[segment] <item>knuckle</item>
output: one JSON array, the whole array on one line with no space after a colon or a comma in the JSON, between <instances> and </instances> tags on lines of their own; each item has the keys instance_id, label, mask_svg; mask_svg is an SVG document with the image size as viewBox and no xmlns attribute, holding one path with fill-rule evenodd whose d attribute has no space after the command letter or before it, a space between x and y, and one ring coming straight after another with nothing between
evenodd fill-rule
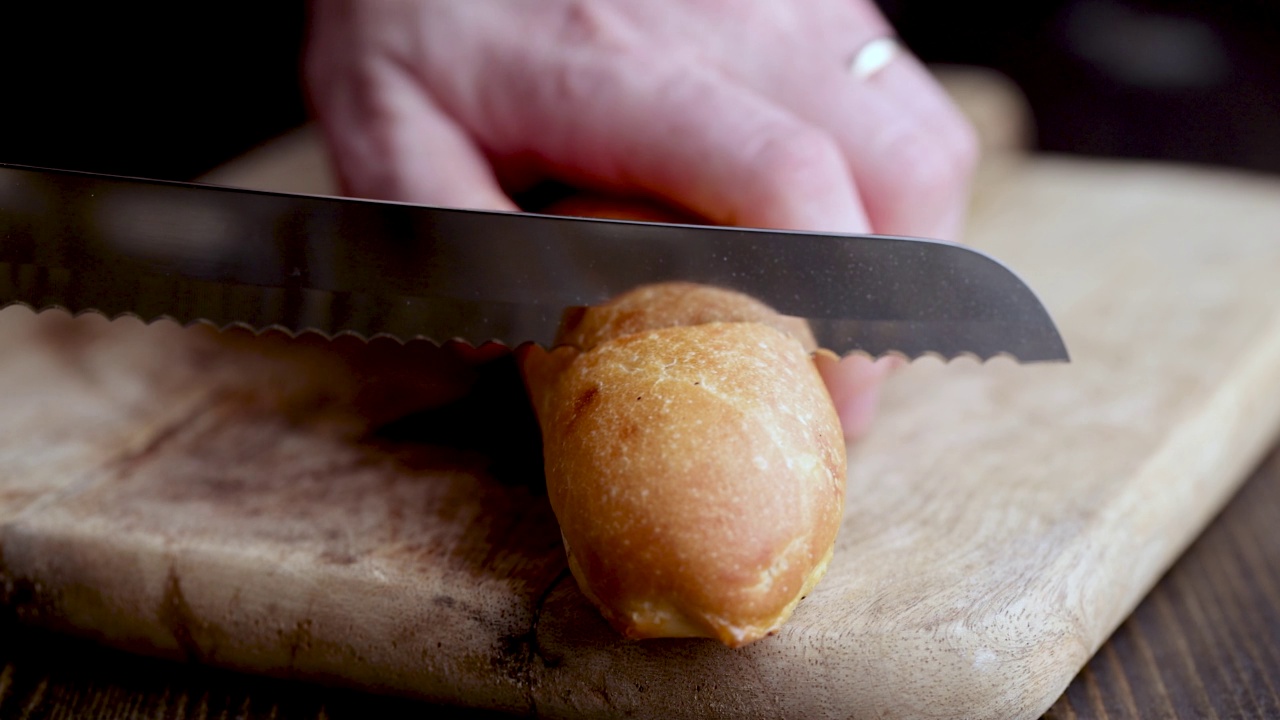
<instances>
[{"instance_id":1,"label":"knuckle","mask_svg":"<svg viewBox=\"0 0 1280 720\"><path fill-rule=\"evenodd\" d=\"M764 129L748 150L748 165L753 171L755 184L762 196L758 200L768 203L773 197L799 194L825 194L835 184L846 182L848 172L839 147L834 138L812 127L776 124Z\"/></svg>"},{"instance_id":2,"label":"knuckle","mask_svg":"<svg viewBox=\"0 0 1280 720\"><path fill-rule=\"evenodd\" d=\"M963 132L954 132L944 135L919 128L898 135L889 145L886 152L885 166L894 169L884 180L901 202L920 197L945 197L962 193L967 186L978 160L978 144L976 138Z\"/></svg>"},{"instance_id":3,"label":"knuckle","mask_svg":"<svg viewBox=\"0 0 1280 720\"><path fill-rule=\"evenodd\" d=\"M604 47L620 47L625 45L628 34L625 30L625 25L615 10L596 0L562 0L555 18L557 25L554 35L558 43L573 45L584 45Z\"/></svg>"},{"instance_id":4,"label":"knuckle","mask_svg":"<svg viewBox=\"0 0 1280 720\"><path fill-rule=\"evenodd\" d=\"M635 56L639 54L628 25L615 9L597 0L562 0L557 5L558 12L550 15L547 20L551 23L544 36L554 45L542 53L537 65L545 74L538 82L544 82L555 101L577 103L594 101L621 77L625 77L629 65L635 63Z\"/></svg>"}]
</instances>

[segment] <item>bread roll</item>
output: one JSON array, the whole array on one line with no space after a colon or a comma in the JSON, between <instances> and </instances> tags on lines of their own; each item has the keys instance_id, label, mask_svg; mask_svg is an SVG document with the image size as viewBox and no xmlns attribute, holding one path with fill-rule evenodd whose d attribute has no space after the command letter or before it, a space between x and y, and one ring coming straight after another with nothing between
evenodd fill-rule
<instances>
[{"instance_id":1,"label":"bread roll","mask_svg":"<svg viewBox=\"0 0 1280 720\"><path fill-rule=\"evenodd\" d=\"M566 321L560 340L575 344L549 352L527 347L520 360L542 431L548 495L559 522L571 570L581 589L612 625L629 638L712 637L736 648L776 631L825 572L843 512L846 454L838 416L809 355L814 342L806 327L741 294L686 284L666 284L641 288Z\"/></svg>"}]
</instances>

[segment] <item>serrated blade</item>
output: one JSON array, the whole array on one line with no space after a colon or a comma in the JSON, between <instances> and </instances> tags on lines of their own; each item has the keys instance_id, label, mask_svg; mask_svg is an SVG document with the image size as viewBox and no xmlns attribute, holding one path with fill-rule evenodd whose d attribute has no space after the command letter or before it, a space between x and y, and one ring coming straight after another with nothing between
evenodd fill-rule
<instances>
[{"instance_id":1,"label":"serrated blade","mask_svg":"<svg viewBox=\"0 0 1280 720\"><path fill-rule=\"evenodd\" d=\"M680 280L722 287L752 295L785 314L808 319L821 346L837 353L975 355L982 359L1005 353L1024 361L1067 360L1066 349L1048 313L1032 291L1009 269L983 253L958 245L923 239L810 233L591 219L439 208L399 203L255 191L0 164L0 303L139 316L264 329L448 341L552 344L564 311L600 303L642 284Z\"/></svg>"}]
</instances>

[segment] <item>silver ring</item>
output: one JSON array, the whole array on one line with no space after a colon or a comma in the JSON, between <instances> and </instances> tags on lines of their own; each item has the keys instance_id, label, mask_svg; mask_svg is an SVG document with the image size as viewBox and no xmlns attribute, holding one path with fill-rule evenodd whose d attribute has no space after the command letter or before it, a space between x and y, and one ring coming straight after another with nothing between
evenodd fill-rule
<instances>
[{"instance_id":1,"label":"silver ring","mask_svg":"<svg viewBox=\"0 0 1280 720\"><path fill-rule=\"evenodd\" d=\"M849 73L856 79L860 81L865 81L877 74L890 64L900 51L900 45L894 37L885 36L870 40L857 51L850 62L848 68Z\"/></svg>"}]
</instances>

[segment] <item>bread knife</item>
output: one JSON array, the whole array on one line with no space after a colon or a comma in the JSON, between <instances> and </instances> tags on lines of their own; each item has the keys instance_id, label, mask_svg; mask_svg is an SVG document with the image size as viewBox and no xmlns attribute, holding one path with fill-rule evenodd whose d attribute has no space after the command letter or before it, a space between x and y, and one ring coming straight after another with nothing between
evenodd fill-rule
<instances>
[{"instance_id":1,"label":"bread knife","mask_svg":"<svg viewBox=\"0 0 1280 720\"><path fill-rule=\"evenodd\" d=\"M991 256L961 245L926 239L577 218L517 212L489 212L380 201L262 191L0 164L0 307L20 303L38 311L47 308L193 323L339 335L485 343L553 345L563 314L573 309L598 304L637 286L670 280L698 283L744 292L788 315L807 319L821 347L842 355L850 353L989 357L1005 354L1024 362L1068 360L1068 353L1052 319L1033 291L1013 272Z\"/></svg>"}]
</instances>

